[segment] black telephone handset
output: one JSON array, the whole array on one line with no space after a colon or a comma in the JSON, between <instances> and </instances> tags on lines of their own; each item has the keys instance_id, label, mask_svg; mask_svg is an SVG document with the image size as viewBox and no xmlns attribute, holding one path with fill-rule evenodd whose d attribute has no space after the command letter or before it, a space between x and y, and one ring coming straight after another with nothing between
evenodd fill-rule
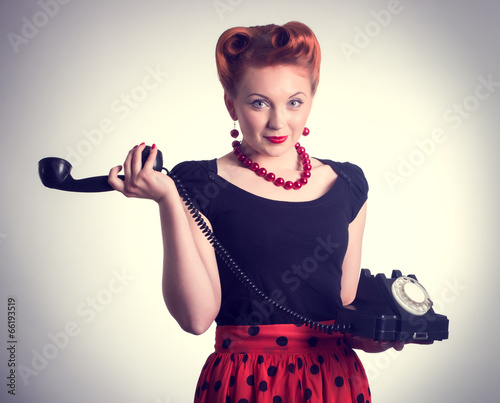
<instances>
[{"instance_id":1,"label":"black telephone handset","mask_svg":"<svg viewBox=\"0 0 500 403\"><path fill-rule=\"evenodd\" d=\"M446 316L435 314L432 308L432 304L424 288L419 284L414 276L403 277L399 271L394 271L391 279L387 279L382 273L373 277L367 269L362 270L356 297L352 304L340 308L337 313L335 322L332 326L317 322L287 308L269 297L252 282L217 239L204 220L181 181L173 174L163 167L162 153L158 150L153 169L157 171L165 171L173 180L190 213L203 233L212 245L215 251L244 286L259 298L268 302L279 312L288 317L293 323L302 324L329 333L338 332L347 333L376 340L405 341L426 341L443 340L448 338L448 320ZM72 164L61 158L48 157L39 161L39 175L42 182L46 187L67 191L80 192L101 192L114 190L109 184L107 175L76 180L71 177ZM423 292L424 298L420 301L408 294L409 285ZM144 164L150 153L150 147L146 146L142 153L142 163ZM120 175L121 180L125 177Z\"/></svg>"},{"instance_id":2,"label":"black telephone handset","mask_svg":"<svg viewBox=\"0 0 500 403\"><path fill-rule=\"evenodd\" d=\"M68 161L61 158L51 157L40 159L38 166L39 176L43 184L47 187L60 190L78 192L101 192L115 190L108 184L108 176L99 176L76 180L71 175L72 166ZM163 159L161 151L158 150L153 169L160 172L163 168ZM142 153L142 164L144 164L150 153L150 147L146 146ZM119 175L118 178L124 179L124 175Z\"/></svg>"}]
</instances>

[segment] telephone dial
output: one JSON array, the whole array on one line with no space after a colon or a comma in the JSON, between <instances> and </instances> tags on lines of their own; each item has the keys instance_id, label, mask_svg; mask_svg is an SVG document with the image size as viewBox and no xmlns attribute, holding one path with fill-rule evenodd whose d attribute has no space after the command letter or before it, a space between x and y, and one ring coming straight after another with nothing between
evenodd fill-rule
<instances>
[{"instance_id":1,"label":"telephone dial","mask_svg":"<svg viewBox=\"0 0 500 403\"><path fill-rule=\"evenodd\" d=\"M362 269L355 300L349 305L340 308L337 312L335 323L330 325L317 322L289 309L270 298L253 283L217 239L204 220L181 181L163 166L162 152L158 150L153 169L159 172L163 170L170 176L175 183L179 193L194 219L215 250L236 277L255 295L273 305L275 309L290 318L294 323L301 324L329 333L338 332L347 333L376 340L416 342L427 342L448 339L448 322L447 316L436 314L432 308L432 302L425 288L419 284L414 275L403 276L400 271L394 270L390 279L383 274L372 275L368 269ZM101 192L114 190L109 184L107 175L76 180L71 175L72 164L61 158L48 157L40 160L38 166L40 179L46 187L67 191L80 192ZM144 164L149 155L150 147L146 146L142 153L142 163ZM118 176L124 180L123 175Z\"/></svg>"}]
</instances>

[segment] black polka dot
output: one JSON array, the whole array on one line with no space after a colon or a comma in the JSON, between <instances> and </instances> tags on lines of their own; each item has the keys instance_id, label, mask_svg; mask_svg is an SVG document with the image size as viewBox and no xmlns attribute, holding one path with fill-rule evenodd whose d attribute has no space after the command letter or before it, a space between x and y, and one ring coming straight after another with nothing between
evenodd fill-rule
<instances>
[{"instance_id":1,"label":"black polka dot","mask_svg":"<svg viewBox=\"0 0 500 403\"><path fill-rule=\"evenodd\" d=\"M248 354L244 354L243 359L242 358L243 363L246 363L248 359Z\"/></svg>"},{"instance_id":2,"label":"black polka dot","mask_svg":"<svg viewBox=\"0 0 500 403\"><path fill-rule=\"evenodd\" d=\"M249 375L251 376L248 376L246 381L249 386L254 386L255 382L254 375Z\"/></svg>"},{"instance_id":3,"label":"black polka dot","mask_svg":"<svg viewBox=\"0 0 500 403\"><path fill-rule=\"evenodd\" d=\"M341 346L342 342L340 338L338 338L337 341L337 346Z\"/></svg>"},{"instance_id":4,"label":"black polka dot","mask_svg":"<svg viewBox=\"0 0 500 403\"><path fill-rule=\"evenodd\" d=\"M236 380L235 376L233 376L231 375L229 383L229 387L231 387L235 385Z\"/></svg>"},{"instance_id":5,"label":"black polka dot","mask_svg":"<svg viewBox=\"0 0 500 403\"><path fill-rule=\"evenodd\" d=\"M280 336L282 337L278 337L276 340L277 345L282 346L286 346L288 343L288 339L284 336Z\"/></svg>"},{"instance_id":6,"label":"black polka dot","mask_svg":"<svg viewBox=\"0 0 500 403\"><path fill-rule=\"evenodd\" d=\"M323 356L322 355L318 355L318 361L320 364L324 364L325 361Z\"/></svg>"},{"instance_id":7,"label":"black polka dot","mask_svg":"<svg viewBox=\"0 0 500 403\"><path fill-rule=\"evenodd\" d=\"M208 389L209 385L207 381L206 381L202 384L201 389L201 391L204 391Z\"/></svg>"},{"instance_id":8,"label":"black polka dot","mask_svg":"<svg viewBox=\"0 0 500 403\"><path fill-rule=\"evenodd\" d=\"M226 396L226 398L225 403L231 403L232 401L231 397L230 396Z\"/></svg>"},{"instance_id":9,"label":"black polka dot","mask_svg":"<svg viewBox=\"0 0 500 403\"><path fill-rule=\"evenodd\" d=\"M248 334L251 336L255 336L259 333L260 329L258 326L250 326L248 330Z\"/></svg>"},{"instance_id":10,"label":"black polka dot","mask_svg":"<svg viewBox=\"0 0 500 403\"><path fill-rule=\"evenodd\" d=\"M232 353L230 357L231 361L234 361L234 353Z\"/></svg>"},{"instance_id":11,"label":"black polka dot","mask_svg":"<svg viewBox=\"0 0 500 403\"><path fill-rule=\"evenodd\" d=\"M341 376L337 376L334 381L336 386L338 387L342 387L344 384L344 380Z\"/></svg>"},{"instance_id":12,"label":"black polka dot","mask_svg":"<svg viewBox=\"0 0 500 403\"><path fill-rule=\"evenodd\" d=\"M315 347L317 345L318 341L317 337L312 337L308 340L308 344L312 347Z\"/></svg>"},{"instance_id":13,"label":"black polka dot","mask_svg":"<svg viewBox=\"0 0 500 403\"><path fill-rule=\"evenodd\" d=\"M291 363L288 366L288 370L290 373L294 373L295 369L295 364Z\"/></svg>"},{"instance_id":14,"label":"black polka dot","mask_svg":"<svg viewBox=\"0 0 500 403\"><path fill-rule=\"evenodd\" d=\"M354 366L356 371L359 372L358 367L358 363L356 362L354 362Z\"/></svg>"},{"instance_id":15,"label":"black polka dot","mask_svg":"<svg viewBox=\"0 0 500 403\"><path fill-rule=\"evenodd\" d=\"M308 400L312 398L312 390L308 388L305 391L305 399Z\"/></svg>"},{"instance_id":16,"label":"black polka dot","mask_svg":"<svg viewBox=\"0 0 500 403\"><path fill-rule=\"evenodd\" d=\"M222 348L225 349L229 348L229 347L231 344L231 340L228 338L226 338L222 343Z\"/></svg>"},{"instance_id":17,"label":"black polka dot","mask_svg":"<svg viewBox=\"0 0 500 403\"><path fill-rule=\"evenodd\" d=\"M297 360L297 364L299 371L302 368L303 364L303 360L299 357Z\"/></svg>"},{"instance_id":18,"label":"black polka dot","mask_svg":"<svg viewBox=\"0 0 500 403\"><path fill-rule=\"evenodd\" d=\"M241 399L237 402L240 403L249 403L247 399Z\"/></svg>"},{"instance_id":19,"label":"black polka dot","mask_svg":"<svg viewBox=\"0 0 500 403\"><path fill-rule=\"evenodd\" d=\"M319 373L319 366L315 364L311 366L310 369L311 374L315 375Z\"/></svg>"},{"instance_id":20,"label":"black polka dot","mask_svg":"<svg viewBox=\"0 0 500 403\"><path fill-rule=\"evenodd\" d=\"M371 396L371 392L370 388L368 388L368 392L369 396Z\"/></svg>"},{"instance_id":21,"label":"black polka dot","mask_svg":"<svg viewBox=\"0 0 500 403\"><path fill-rule=\"evenodd\" d=\"M259 385L259 389L262 393L263 392L267 391L268 387L268 386L266 381L261 381Z\"/></svg>"},{"instance_id":22,"label":"black polka dot","mask_svg":"<svg viewBox=\"0 0 500 403\"><path fill-rule=\"evenodd\" d=\"M222 382L221 381L217 381L214 386L214 390L217 391L219 391L222 385Z\"/></svg>"},{"instance_id":23,"label":"black polka dot","mask_svg":"<svg viewBox=\"0 0 500 403\"><path fill-rule=\"evenodd\" d=\"M348 352L346 348L343 349L345 357L348 357Z\"/></svg>"},{"instance_id":24,"label":"black polka dot","mask_svg":"<svg viewBox=\"0 0 500 403\"><path fill-rule=\"evenodd\" d=\"M220 364L221 360L221 359L219 356L215 361L213 366L214 368L218 366Z\"/></svg>"},{"instance_id":25,"label":"black polka dot","mask_svg":"<svg viewBox=\"0 0 500 403\"><path fill-rule=\"evenodd\" d=\"M264 361L264 357L261 355L259 355L257 359L257 364L262 364Z\"/></svg>"},{"instance_id":26,"label":"black polka dot","mask_svg":"<svg viewBox=\"0 0 500 403\"><path fill-rule=\"evenodd\" d=\"M282 403L282 398L279 396L274 396L273 399L272 403Z\"/></svg>"},{"instance_id":27,"label":"black polka dot","mask_svg":"<svg viewBox=\"0 0 500 403\"><path fill-rule=\"evenodd\" d=\"M268 376L275 376L277 372L277 367L273 366L270 366L267 371Z\"/></svg>"},{"instance_id":28,"label":"black polka dot","mask_svg":"<svg viewBox=\"0 0 500 403\"><path fill-rule=\"evenodd\" d=\"M196 393L195 391L197 397L201 396L200 395L200 387L197 387L196 389Z\"/></svg>"},{"instance_id":29,"label":"black polka dot","mask_svg":"<svg viewBox=\"0 0 500 403\"><path fill-rule=\"evenodd\" d=\"M298 389L301 390L302 390L302 387L300 379L298 382Z\"/></svg>"},{"instance_id":30,"label":"black polka dot","mask_svg":"<svg viewBox=\"0 0 500 403\"><path fill-rule=\"evenodd\" d=\"M364 395L362 393L358 395L357 398L357 403L365 403Z\"/></svg>"},{"instance_id":31,"label":"black polka dot","mask_svg":"<svg viewBox=\"0 0 500 403\"><path fill-rule=\"evenodd\" d=\"M334 353L334 357L337 362L339 362L339 359L337 355L335 354Z\"/></svg>"}]
</instances>

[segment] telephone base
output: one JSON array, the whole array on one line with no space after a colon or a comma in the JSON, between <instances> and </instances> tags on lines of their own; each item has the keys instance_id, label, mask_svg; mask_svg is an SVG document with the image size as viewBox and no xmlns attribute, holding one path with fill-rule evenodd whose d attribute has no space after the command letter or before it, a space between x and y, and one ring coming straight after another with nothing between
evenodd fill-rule
<instances>
[{"instance_id":1,"label":"telephone base","mask_svg":"<svg viewBox=\"0 0 500 403\"><path fill-rule=\"evenodd\" d=\"M335 325L338 328L344 329L351 334L376 340L412 342L428 342L444 340L448 338L448 331L449 321L446 316L435 313L431 307L424 313L413 314L408 311L419 305L410 299L399 301L394 298L394 293L391 289L392 285L398 278L402 278L401 272L393 271L392 278L386 278L384 274L371 275L369 269L363 269L361 275L355 300L349 305L343 307L338 310ZM418 284L414 275L403 278L409 282ZM433 305L431 300L429 306Z\"/></svg>"}]
</instances>

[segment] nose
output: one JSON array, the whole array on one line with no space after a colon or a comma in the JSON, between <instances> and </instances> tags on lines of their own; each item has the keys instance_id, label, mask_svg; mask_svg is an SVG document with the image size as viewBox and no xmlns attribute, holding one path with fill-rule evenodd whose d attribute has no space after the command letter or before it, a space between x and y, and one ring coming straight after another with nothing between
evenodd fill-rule
<instances>
[{"instance_id":1,"label":"nose","mask_svg":"<svg viewBox=\"0 0 500 403\"><path fill-rule=\"evenodd\" d=\"M275 130L279 130L285 127L286 121L286 116L284 111L280 108L273 108L270 113L268 125L271 129Z\"/></svg>"}]
</instances>

